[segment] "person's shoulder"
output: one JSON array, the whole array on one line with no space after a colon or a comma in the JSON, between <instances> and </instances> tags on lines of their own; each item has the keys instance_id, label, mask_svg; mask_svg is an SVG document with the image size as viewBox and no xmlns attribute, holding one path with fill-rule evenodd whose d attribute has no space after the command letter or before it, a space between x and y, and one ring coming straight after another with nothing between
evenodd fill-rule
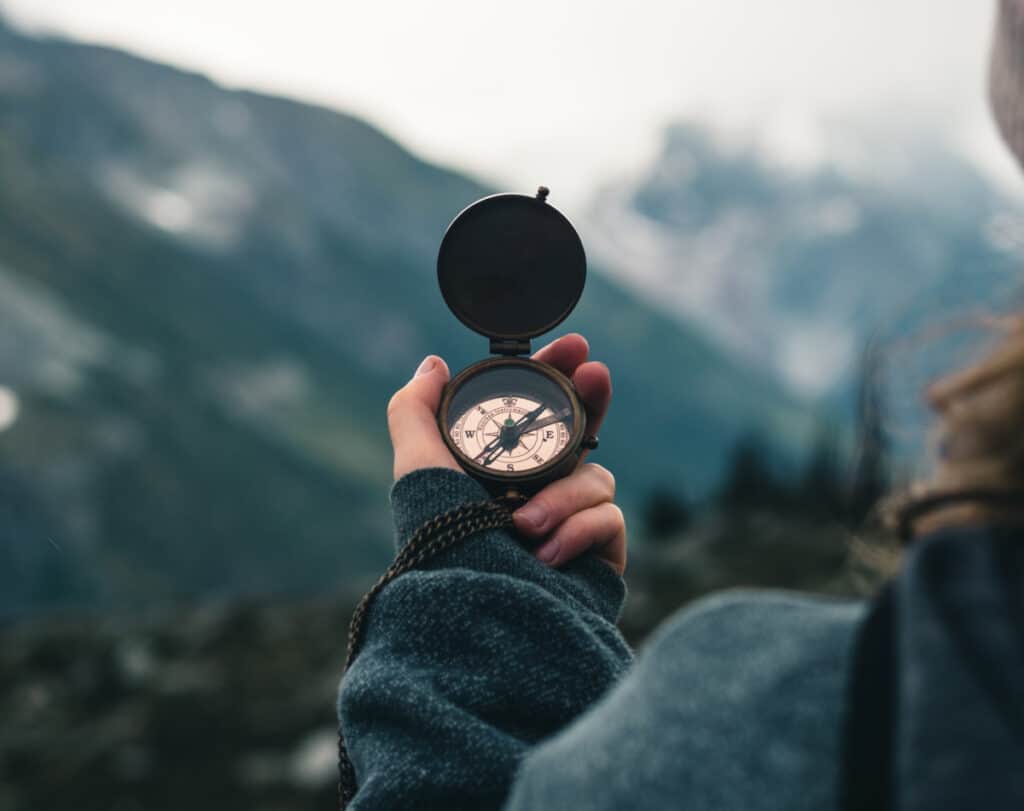
<instances>
[{"instance_id":1,"label":"person's shoulder","mask_svg":"<svg viewBox=\"0 0 1024 811\"><path fill-rule=\"evenodd\" d=\"M834 807L840 734L853 637L865 613L864 603L783 592L729 591L697 601L671 618L644 644L632 672L596 707L528 760L513 808L566 807L573 798L586 797L588 808L615 808L629 806L628 798L644 797L646 807L671 807L683 796L692 809L750 808L808 809ZM600 793L591 787L600 781Z\"/></svg>"},{"instance_id":2,"label":"person's shoulder","mask_svg":"<svg viewBox=\"0 0 1024 811\"><path fill-rule=\"evenodd\" d=\"M728 706L740 716L764 718L768 729L774 721L795 721L794 705L835 706L844 693L856 629L865 617L865 602L779 591L733 590L702 599L671 617L646 645L639 664L650 680L664 684L688 685L696 700L679 705L703 714L708 706Z\"/></svg>"},{"instance_id":3,"label":"person's shoulder","mask_svg":"<svg viewBox=\"0 0 1024 811\"><path fill-rule=\"evenodd\" d=\"M814 673L815 667L844 667L855 631L865 616L865 601L781 591L735 589L700 599L671 617L652 638L647 647L650 655L660 660L674 662L677 667L698 666L704 670L718 661L724 668L742 662L742 668L730 670L732 678L761 679L796 667Z\"/></svg>"},{"instance_id":4,"label":"person's shoulder","mask_svg":"<svg viewBox=\"0 0 1024 811\"><path fill-rule=\"evenodd\" d=\"M834 638L837 634L846 636L864 619L866 601L778 590L732 589L704 597L683 608L667 620L652 639L652 644L671 644L668 640L682 641L715 640L719 643L734 641L739 643L777 646L783 637L799 645L799 640L815 641L822 637Z\"/></svg>"},{"instance_id":5,"label":"person's shoulder","mask_svg":"<svg viewBox=\"0 0 1024 811\"><path fill-rule=\"evenodd\" d=\"M664 725L660 744L692 764L707 763L713 779L696 767L676 776L681 790L709 801L694 807L736 808L762 804L765 794L775 792L775 799L765 807L814 808L835 806L832 789L856 632L865 616L866 603L783 591L727 591L698 601L671 618L642 651L637 674L639 691L649 693Z\"/></svg>"}]
</instances>

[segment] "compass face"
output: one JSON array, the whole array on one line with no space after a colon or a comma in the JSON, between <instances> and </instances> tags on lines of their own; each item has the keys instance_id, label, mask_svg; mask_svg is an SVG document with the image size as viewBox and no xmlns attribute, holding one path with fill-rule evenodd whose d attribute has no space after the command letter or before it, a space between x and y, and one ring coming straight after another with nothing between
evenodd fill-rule
<instances>
[{"instance_id":1,"label":"compass face","mask_svg":"<svg viewBox=\"0 0 1024 811\"><path fill-rule=\"evenodd\" d=\"M571 384L552 368L524 359L493 359L469 368L454 379L442 404L440 420L450 448L468 472L488 478L503 480L544 476L564 462L572 451L578 449L584 425L584 417Z\"/></svg>"},{"instance_id":2,"label":"compass face","mask_svg":"<svg viewBox=\"0 0 1024 811\"><path fill-rule=\"evenodd\" d=\"M491 398L472 406L457 419L450 432L453 442L468 458L485 467L508 473L518 473L533 470L552 460L569 444L570 432L565 422L573 417L569 409L555 409L530 397L509 395Z\"/></svg>"}]
</instances>

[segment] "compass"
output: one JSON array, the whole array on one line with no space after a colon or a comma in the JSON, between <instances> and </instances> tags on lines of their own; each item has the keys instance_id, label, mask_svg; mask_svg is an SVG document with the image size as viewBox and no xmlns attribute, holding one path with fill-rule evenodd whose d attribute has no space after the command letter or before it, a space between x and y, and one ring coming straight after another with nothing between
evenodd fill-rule
<instances>
[{"instance_id":1,"label":"compass","mask_svg":"<svg viewBox=\"0 0 1024 811\"><path fill-rule=\"evenodd\" d=\"M464 369L445 386L438 413L439 426L447 446L461 466L494 494L534 493L550 481L570 474L585 450L597 447L597 438L586 435L586 412L571 381L555 368L530 358L530 339L553 329L572 312L582 293L586 276L586 258L580 238L568 219L547 202L548 189L541 186L536 196L500 194L483 198L463 210L447 228L438 254L438 279L443 298L454 315L469 328L490 339L490 357Z\"/></svg>"}]
</instances>

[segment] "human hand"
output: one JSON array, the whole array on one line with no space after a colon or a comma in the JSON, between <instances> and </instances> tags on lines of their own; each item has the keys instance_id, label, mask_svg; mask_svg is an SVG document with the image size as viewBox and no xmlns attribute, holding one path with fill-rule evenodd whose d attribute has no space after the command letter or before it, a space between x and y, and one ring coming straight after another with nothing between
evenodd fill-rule
<instances>
[{"instance_id":1,"label":"human hand","mask_svg":"<svg viewBox=\"0 0 1024 811\"><path fill-rule=\"evenodd\" d=\"M568 477L553 483L537 494L514 515L517 530L536 541L551 535L535 552L538 558L554 566L562 565L590 548L596 548L599 555L621 574L626 560L625 529L621 511L613 502L614 478L600 465L584 464ZM428 355L410 381L392 397L387 409L389 429L394 450L394 476L396 480L419 468L444 467L461 472L461 468L446 446L437 427L436 416L443 388L451 374L442 358ZM586 361L590 348L582 335L570 334L558 339L535 353L534 359L551 365L571 379L587 411L589 433L596 436L605 415L611 398L611 382L607 367L602 363ZM531 521L532 513L544 513L540 522Z\"/></svg>"},{"instance_id":2,"label":"human hand","mask_svg":"<svg viewBox=\"0 0 1024 811\"><path fill-rule=\"evenodd\" d=\"M393 395L387 407L388 426L394 453L393 474L396 481L406 474L422 468L443 467L462 472L461 468L446 446L440 434L436 416L444 386L450 378L448 367L440 357L431 355L423 360L410 381Z\"/></svg>"},{"instance_id":3,"label":"human hand","mask_svg":"<svg viewBox=\"0 0 1024 811\"><path fill-rule=\"evenodd\" d=\"M626 566L626 530L622 510L614 503L615 481L611 473L600 465L589 463L580 466L568 477L553 482L531 498L529 502L513 514L517 530L528 538L545 539L533 554L550 566L559 566L591 549L621 575Z\"/></svg>"}]
</instances>

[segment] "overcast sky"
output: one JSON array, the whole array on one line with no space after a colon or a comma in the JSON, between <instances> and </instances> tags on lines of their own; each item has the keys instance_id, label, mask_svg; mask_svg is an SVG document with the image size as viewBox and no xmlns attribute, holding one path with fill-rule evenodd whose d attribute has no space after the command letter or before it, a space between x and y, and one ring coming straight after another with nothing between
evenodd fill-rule
<instances>
[{"instance_id":1,"label":"overcast sky","mask_svg":"<svg viewBox=\"0 0 1024 811\"><path fill-rule=\"evenodd\" d=\"M634 0L612 4L587 0L518 0L514 4L475 0L406 0L254 2L247 0L0 0L0 8L20 27L120 46L147 56L205 72L224 84L262 89L323 103L367 118L425 157L463 168L513 191L547 182L563 198L579 199L598 181L643 164L654 152L663 123L681 116L699 116L729 127L756 126L774 120L919 111L927 125L940 127L998 177L1017 183L993 134L984 103L984 72L993 4L987 0L777 0L770 2L707 0Z\"/></svg>"}]
</instances>

